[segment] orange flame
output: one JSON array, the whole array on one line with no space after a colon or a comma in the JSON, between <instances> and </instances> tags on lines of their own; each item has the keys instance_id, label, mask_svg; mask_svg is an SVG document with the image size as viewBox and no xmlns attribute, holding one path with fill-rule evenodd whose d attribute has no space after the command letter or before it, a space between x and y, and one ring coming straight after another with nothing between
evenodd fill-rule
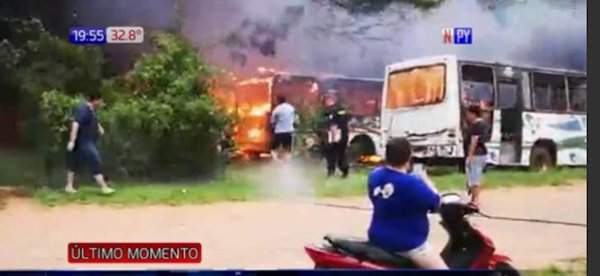
<instances>
[{"instance_id":1,"label":"orange flame","mask_svg":"<svg viewBox=\"0 0 600 276\"><path fill-rule=\"evenodd\" d=\"M383 158L379 156L375 155L363 155L365 156L360 156L358 161L361 163L366 164L374 164L379 163L383 161Z\"/></svg>"}]
</instances>

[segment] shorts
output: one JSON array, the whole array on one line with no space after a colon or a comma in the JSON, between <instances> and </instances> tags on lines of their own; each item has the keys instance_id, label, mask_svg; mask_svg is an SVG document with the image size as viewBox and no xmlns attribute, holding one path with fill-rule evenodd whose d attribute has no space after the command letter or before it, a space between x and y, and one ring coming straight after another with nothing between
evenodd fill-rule
<instances>
[{"instance_id":1,"label":"shorts","mask_svg":"<svg viewBox=\"0 0 600 276\"><path fill-rule=\"evenodd\" d=\"M469 187L478 186L481 184L482 176L487 163L487 155L479 155L473 157L470 163L465 163L465 170Z\"/></svg>"},{"instance_id":2,"label":"shorts","mask_svg":"<svg viewBox=\"0 0 600 276\"><path fill-rule=\"evenodd\" d=\"M101 162L99 153L94 143L88 142L90 143L84 143L75 147L72 152L67 152L67 169L72 172L75 172L81 169L82 165L88 165L93 175L97 175L102 174L101 167Z\"/></svg>"},{"instance_id":3,"label":"shorts","mask_svg":"<svg viewBox=\"0 0 600 276\"><path fill-rule=\"evenodd\" d=\"M408 251L400 252L395 253L405 258L411 259L412 260L420 257L426 254L430 251L430 248L427 242L424 242L424 243L417 247Z\"/></svg>"},{"instance_id":4,"label":"shorts","mask_svg":"<svg viewBox=\"0 0 600 276\"><path fill-rule=\"evenodd\" d=\"M284 150L291 151L292 147L292 141L293 137L292 133L275 133L273 142L272 149L277 150L275 149L283 148Z\"/></svg>"}]
</instances>

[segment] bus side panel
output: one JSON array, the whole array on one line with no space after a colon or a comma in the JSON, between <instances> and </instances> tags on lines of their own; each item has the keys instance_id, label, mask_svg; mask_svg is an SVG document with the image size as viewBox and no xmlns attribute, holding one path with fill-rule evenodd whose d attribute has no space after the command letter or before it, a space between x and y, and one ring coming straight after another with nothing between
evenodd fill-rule
<instances>
[{"instance_id":1,"label":"bus side panel","mask_svg":"<svg viewBox=\"0 0 600 276\"><path fill-rule=\"evenodd\" d=\"M587 164L587 115L569 114L535 113L533 112L523 112L523 149L521 158L522 164L529 165L530 154L535 142L544 139L553 141L557 149L556 157L557 161L557 165L578 166Z\"/></svg>"},{"instance_id":2,"label":"bus side panel","mask_svg":"<svg viewBox=\"0 0 600 276\"><path fill-rule=\"evenodd\" d=\"M488 150L488 156L487 160L488 164L495 165L500 165L500 149L501 133L500 129L501 121L501 110L494 110L493 113L492 131L490 139L486 146Z\"/></svg>"}]
</instances>

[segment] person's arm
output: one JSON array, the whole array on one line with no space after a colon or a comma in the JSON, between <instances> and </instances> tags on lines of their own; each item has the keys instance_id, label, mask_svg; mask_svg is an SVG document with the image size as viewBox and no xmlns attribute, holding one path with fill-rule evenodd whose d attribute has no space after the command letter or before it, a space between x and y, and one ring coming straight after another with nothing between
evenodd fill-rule
<instances>
[{"instance_id":1,"label":"person's arm","mask_svg":"<svg viewBox=\"0 0 600 276\"><path fill-rule=\"evenodd\" d=\"M276 124L277 120L278 109L277 107L272 111L271 115L270 122L273 127Z\"/></svg>"},{"instance_id":2,"label":"person's arm","mask_svg":"<svg viewBox=\"0 0 600 276\"><path fill-rule=\"evenodd\" d=\"M343 108L341 108L337 113L339 120L340 127L343 129L345 128L346 129L348 128L349 120L347 110Z\"/></svg>"},{"instance_id":3,"label":"person's arm","mask_svg":"<svg viewBox=\"0 0 600 276\"><path fill-rule=\"evenodd\" d=\"M479 141L479 136L477 135L472 135L468 151L467 160L469 163L473 156L474 156L478 141Z\"/></svg>"},{"instance_id":4,"label":"person's arm","mask_svg":"<svg viewBox=\"0 0 600 276\"><path fill-rule=\"evenodd\" d=\"M294 124L294 128L298 128L299 127L301 122L300 117L298 113L297 114L295 108L293 112L294 114L294 121L293 126Z\"/></svg>"},{"instance_id":5,"label":"person's arm","mask_svg":"<svg viewBox=\"0 0 600 276\"><path fill-rule=\"evenodd\" d=\"M480 122L477 122L473 127L473 132L469 146L467 158L468 163L469 162L475 154L476 149L481 137L483 137L485 129L484 128Z\"/></svg>"},{"instance_id":6,"label":"person's arm","mask_svg":"<svg viewBox=\"0 0 600 276\"><path fill-rule=\"evenodd\" d=\"M327 130L328 118L327 120L328 114L324 111L323 111L319 113L319 117L317 119L317 131L320 141L321 144L327 144Z\"/></svg>"},{"instance_id":7,"label":"person's arm","mask_svg":"<svg viewBox=\"0 0 600 276\"><path fill-rule=\"evenodd\" d=\"M80 129L81 125L85 125L88 124L91 119L92 114L86 109L82 108L78 108L75 112L75 116L74 120L71 125L71 131L68 144L67 147L69 151L73 150L75 143L77 139L79 129Z\"/></svg>"},{"instance_id":8,"label":"person's arm","mask_svg":"<svg viewBox=\"0 0 600 276\"><path fill-rule=\"evenodd\" d=\"M71 151L73 150L75 145L75 141L76 141L79 128L79 124L77 121L73 121L71 125L71 130L67 147L68 150Z\"/></svg>"},{"instance_id":9,"label":"person's arm","mask_svg":"<svg viewBox=\"0 0 600 276\"><path fill-rule=\"evenodd\" d=\"M433 192L438 193L439 193L436 187L435 186L434 182L430 179L426 171L424 170L422 174L418 175L422 178L423 181Z\"/></svg>"},{"instance_id":10,"label":"person's arm","mask_svg":"<svg viewBox=\"0 0 600 276\"><path fill-rule=\"evenodd\" d=\"M105 131L101 124L99 122L98 125L98 130L100 135L104 135Z\"/></svg>"},{"instance_id":11,"label":"person's arm","mask_svg":"<svg viewBox=\"0 0 600 276\"><path fill-rule=\"evenodd\" d=\"M440 207L441 203L441 197L438 192L431 180L426 180L421 178L417 178L418 182L415 186L415 195L418 199L420 205L426 208L431 211L436 211Z\"/></svg>"}]
</instances>

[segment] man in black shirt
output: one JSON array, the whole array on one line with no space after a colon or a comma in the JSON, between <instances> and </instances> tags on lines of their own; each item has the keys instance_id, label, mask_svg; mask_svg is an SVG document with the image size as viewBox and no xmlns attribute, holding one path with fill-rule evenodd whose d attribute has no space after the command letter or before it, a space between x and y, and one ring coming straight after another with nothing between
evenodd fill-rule
<instances>
[{"instance_id":1,"label":"man in black shirt","mask_svg":"<svg viewBox=\"0 0 600 276\"><path fill-rule=\"evenodd\" d=\"M344 178L348 176L349 170L349 166L347 161L346 152L348 141L348 134L349 130L348 123L348 115L346 110L338 103L336 95L334 91L328 91L324 99L324 110L321 116L321 138L323 154L327 162L327 170L328 176L332 176L335 172L337 166L340 170Z\"/></svg>"},{"instance_id":2,"label":"man in black shirt","mask_svg":"<svg viewBox=\"0 0 600 276\"><path fill-rule=\"evenodd\" d=\"M67 165L68 169L67 176L67 183L64 190L68 193L76 193L77 191L74 187L74 179L75 173L83 163L89 165L93 176L96 181L100 186L103 194L110 194L115 191L107 185L106 180L102 172L101 167L100 155L97 148L96 144L99 137L104 134L104 130L99 123L96 115L96 111L102 104L102 100L100 94L89 94L86 102L77 108L75 114L75 118L71 125L70 137L67 146Z\"/></svg>"},{"instance_id":3,"label":"man in black shirt","mask_svg":"<svg viewBox=\"0 0 600 276\"><path fill-rule=\"evenodd\" d=\"M484 169L487 163L487 154L488 152L485 144L488 140L489 132L489 127L482 117L482 110L477 106L472 106L467 109L466 116L468 127L464 139L465 166L467 179L469 188L469 192L472 196L471 202L475 204L479 204L480 186Z\"/></svg>"}]
</instances>

